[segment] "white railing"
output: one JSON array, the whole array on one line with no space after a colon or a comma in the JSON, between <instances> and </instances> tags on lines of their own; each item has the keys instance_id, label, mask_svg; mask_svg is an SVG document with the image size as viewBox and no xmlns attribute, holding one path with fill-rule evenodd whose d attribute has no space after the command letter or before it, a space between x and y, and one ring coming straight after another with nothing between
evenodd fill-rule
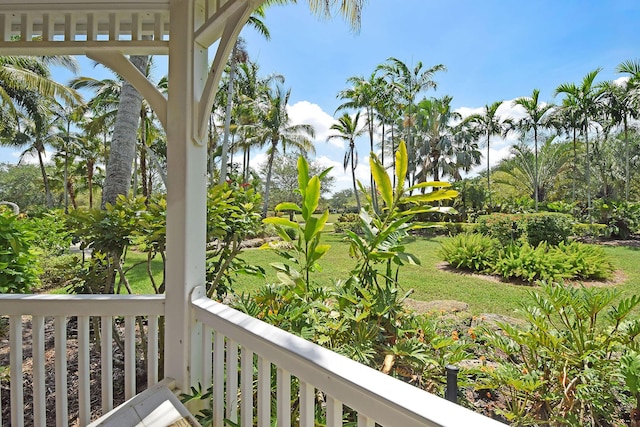
<instances>
[{"instance_id":1,"label":"white railing","mask_svg":"<svg viewBox=\"0 0 640 427\"><path fill-rule=\"evenodd\" d=\"M118 335L123 328L124 370L124 392L126 400L136 394L136 342L141 335L140 324L147 341L146 355L155 355L147 358L147 386L158 383L158 320L164 313L164 295L127 296L115 295L0 295L0 315L9 317L10 375L10 397L3 395L0 400L3 404L9 401L11 407L10 426L21 427L25 424L25 412L31 411L33 422L28 423L35 426L46 426L48 417L55 418L56 426L66 426L70 423L68 378L78 375L78 423L82 426L89 423L92 413L108 412L114 406L114 381L113 374L114 352L114 331ZM100 364L100 382L101 397L92 403L90 378L93 368L90 356L91 336L97 337L96 326L99 330ZM77 319L77 346L77 372L71 371L68 361L71 350L67 332L72 316ZM25 402L25 391L23 386L25 377L31 380L32 390L29 402ZM47 395L55 391L55 410L47 407ZM53 349L45 331L45 325L53 325ZM24 348L23 333L30 335L31 346ZM48 382L47 370L55 372L53 384ZM114 319L120 323L122 317L125 325L114 330ZM53 366L45 362L53 351ZM22 327L30 321L31 325L30 333Z\"/></svg>"},{"instance_id":2,"label":"white railing","mask_svg":"<svg viewBox=\"0 0 640 427\"><path fill-rule=\"evenodd\" d=\"M392 426L410 427L439 426L453 427L463 426L496 427L502 424L372 369L203 296L197 289L191 303L192 312L202 337L202 390L212 387L213 426L223 427L227 419L242 426L268 427L276 417L278 426L313 427L317 411L325 411L327 427L342 426L345 418L355 416L359 427ZM67 337L67 328L72 316L77 317L78 424L84 426L92 417L113 409L113 320L124 318L124 327L118 327L118 334L124 334L125 399L136 394L136 343L141 318L146 322L147 355L158 355L158 320L164 313L164 296L78 295L0 295L0 315L10 318L10 356L10 398L4 393L0 402L11 405L11 426L22 427L26 421L35 426L47 425L47 416L54 418L57 426L68 426L69 416L67 378L76 373L67 366L68 354L73 350ZM94 396L92 405L90 377L92 372L90 356L92 326L98 327L100 338L100 379L101 397ZM147 357L148 387L158 381L158 357ZM31 321L31 348L23 349L24 325ZM25 401L24 378L31 379L32 396ZM55 392L55 410L46 407L48 393ZM52 324L55 344L53 348L44 330ZM55 372L54 384L47 383L47 370ZM55 366L50 366L46 360L53 349Z\"/></svg>"},{"instance_id":3,"label":"white railing","mask_svg":"<svg viewBox=\"0 0 640 427\"><path fill-rule=\"evenodd\" d=\"M223 427L227 419L246 427L256 426L268 427L274 414L280 427L296 426L313 427L316 405L325 406L327 427L342 426L345 406L355 412L359 427L385 426L412 427L438 426L457 427L465 426L496 427L502 424L372 369L203 296L195 291L192 303L196 321L200 323L203 340L203 390L213 386L212 404L215 427ZM275 401L272 401L272 369L276 375ZM292 396L292 383L299 389L298 396ZM270 414L274 405L276 413Z\"/></svg>"}]
</instances>

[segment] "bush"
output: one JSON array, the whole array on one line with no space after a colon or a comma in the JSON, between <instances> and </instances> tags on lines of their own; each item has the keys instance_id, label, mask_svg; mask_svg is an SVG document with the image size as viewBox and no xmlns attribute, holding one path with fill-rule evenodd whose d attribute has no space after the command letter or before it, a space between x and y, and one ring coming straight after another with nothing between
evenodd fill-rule
<instances>
[{"instance_id":1,"label":"bush","mask_svg":"<svg viewBox=\"0 0 640 427\"><path fill-rule=\"evenodd\" d=\"M610 262L602 248L594 245L590 245L577 242L562 243L554 250L564 255L571 268L573 278L580 279L597 279L601 280L610 278L614 269L613 264Z\"/></svg>"},{"instance_id":2,"label":"bush","mask_svg":"<svg viewBox=\"0 0 640 427\"><path fill-rule=\"evenodd\" d=\"M53 256L47 257L46 262L43 263L43 268L39 278L43 289L56 289L70 287L74 282L78 281L81 273L81 265L78 256L74 255L63 255L59 256Z\"/></svg>"},{"instance_id":3,"label":"bush","mask_svg":"<svg viewBox=\"0 0 640 427\"><path fill-rule=\"evenodd\" d=\"M573 221L571 216L564 214L544 212L545 213L519 214L496 214L481 216L478 221L477 231L481 233L498 239L505 246L521 239L529 243L531 246L536 247L541 242L546 242L551 245L556 245L568 239L572 232L572 227Z\"/></svg>"},{"instance_id":4,"label":"bush","mask_svg":"<svg viewBox=\"0 0 640 427\"><path fill-rule=\"evenodd\" d=\"M572 277L570 265L563 254L556 251L551 251L546 243L540 243L536 248L525 242L521 245L511 244L503 252L499 254L495 266L495 272L499 274L506 279L518 279L530 283L540 280L553 282Z\"/></svg>"},{"instance_id":5,"label":"bush","mask_svg":"<svg viewBox=\"0 0 640 427\"><path fill-rule=\"evenodd\" d=\"M621 299L618 291L612 289L590 288L545 284L539 292L531 293L530 303L523 307L526 325L520 327L499 322L500 330L487 329L479 331L487 352L487 361L492 363L492 368L483 370L486 376L479 378L477 387L495 391L506 399L505 409L498 412L516 425L573 426L602 426L625 425L614 421L622 419L629 403L620 373L622 351L637 347L636 337L640 331L640 322L633 314L640 300L637 296Z\"/></svg>"},{"instance_id":6,"label":"bush","mask_svg":"<svg viewBox=\"0 0 640 427\"><path fill-rule=\"evenodd\" d=\"M38 258L32 249L32 242L34 235L29 223L20 217L6 211L0 211L0 293L26 293L39 282L38 275Z\"/></svg>"},{"instance_id":7,"label":"bush","mask_svg":"<svg viewBox=\"0 0 640 427\"><path fill-rule=\"evenodd\" d=\"M359 214L355 213L342 213L334 224L334 231L337 233L345 233L346 231L350 231L356 233L361 233Z\"/></svg>"},{"instance_id":8,"label":"bush","mask_svg":"<svg viewBox=\"0 0 640 427\"><path fill-rule=\"evenodd\" d=\"M453 237L442 242L439 252L439 255L446 261L457 268L462 268L480 272L492 272L498 251L499 241L493 238L479 234L465 233Z\"/></svg>"},{"instance_id":9,"label":"bush","mask_svg":"<svg viewBox=\"0 0 640 427\"><path fill-rule=\"evenodd\" d=\"M640 228L640 203L618 202L607 202L600 200L595 203L600 216L598 222L606 225L605 236L614 238L627 239L633 234L637 233Z\"/></svg>"},{"instance_id":10,"label":"bush","mask_svg":"<svg viewBox=\"0 0 640 427\"><path fill-rule=\"evenodd\" d=\"M579 238L586 238L584 239L604 237L607 231L607 225L603 224L593 223L595 224L585 223L576 223L573 225L572 232L573 236Z\"/></svg>"}]
</instances>

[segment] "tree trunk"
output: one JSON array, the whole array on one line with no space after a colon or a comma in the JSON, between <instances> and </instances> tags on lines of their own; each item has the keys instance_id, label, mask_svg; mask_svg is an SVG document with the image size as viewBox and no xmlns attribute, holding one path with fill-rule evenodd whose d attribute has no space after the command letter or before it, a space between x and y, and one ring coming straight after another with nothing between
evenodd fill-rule
<instances>
[{"instance_id":1,"label":"tree trunk","mask_svg":"<svg viewBox=\"0 0 640 427\"><path fill-rule=\"evenodd\" d=\"M132 85L125 81L122 86L119 105L114 126L109 158L106 168L106 175L101 204L102 209L108 203L114 204L118 195L128 195L131 186L132 166L135 155L138 126L142 101L142 97ZM129 61L145 75L149 59L148 56L131 56Z\"/></svg>"},{"instance_id":2,"label":"tree trunk","mask_svg":"<svg viewBox=\"0 0 640 427\"><path fill-rule=\"evenodd\" d=\"M147 199L146 203L148 203L149 193L148 185L147 180L147 170L146 151L145 147L147 146L147 130L146 109L142 108L140 113L141 115L141 136L140 141L142 148L140 151L140 172L142 187L142 195Z\"/></svg>"},{"instance_id":3,"label":"tree trunk","mask_svg":"<svg viewBox=\"0 0 640 427\"><path fill-rule=\"evenodd\" d=\"M219 184L223 184L225 182L227 173L227 158L229 146L230 126L233 101L234 82L236 65L237 66L235 58L237 54L238 45L237 41L232 50L227 93L227 101L225 109L224 135L223 139L221 157L221 163L219 180Z\"/></svg>"},{"instance_id":4,"label":"tree trunk","mask_svg":"<svg viewBox=\"0 0 640 427\"><path fill-rule=\"evenodd\" d=\"M262 215L263 219L267 217L269 197L270 184L271 178L273 161L275 156L276 151L276 147L277 141L272 141L271 152L269 153L267 174L266 178L265 187L264 203Z\"/></svg>"},{"instance_id":5,"label":"tree trunk","mask_svg":"<svg viewBox=\"0 0 640 427\"><path fill-rule=\"evenodd\" d=\"M45 192L47 206L49 209L53 208L53 200L50 188L49 182L44 163L44 159L43 159L41 150L37 149L38 156L41 173L42 175Z\"/></svg>"},{"instance_id":6,"label":"tree trunk","mask_svg":"<svg viewBox=\"0 0 640 427\"><path fill-rule=\"evenodd\" d=\"M355 172L356 165L355 164L355 153L354 142L352 142L351 145L351 163L352 179L354 190L354 195L356 199L358 214L360 213L361 208L356 181Z\"/></svg>"},{"instance_id":7,"label":"tree trunk","mask_svg":"<svg viewBox=\"0 0 640 427\"><path fill-rule=\"evenodd\" d=\"M489 161L490 149L490 134L488 131L487 138L487 182L489 206L490 208L492 204L491 190L490 185L490 165Z\"/></svg>"}]
</instances>

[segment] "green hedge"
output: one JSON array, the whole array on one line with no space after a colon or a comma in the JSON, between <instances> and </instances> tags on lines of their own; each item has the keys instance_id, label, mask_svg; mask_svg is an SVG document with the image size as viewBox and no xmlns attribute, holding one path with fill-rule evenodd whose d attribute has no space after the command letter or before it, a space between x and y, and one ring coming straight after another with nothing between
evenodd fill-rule
<instances>
[{"instance_id":1,"label":"green hedge","mask_svg":"<svg viewBox=\"0 0 640 427\"><path fill-rule=\"evenodd\" d=\"M550 245L554 246L566 241L572 234L573 220L570 215L557 213L543 212L541 213L519 214L498 214L484 215L479 217L476 231L499 240L502 245L506 245L521 240L525 241L535 248L542 242L546 242Z\"/></svg>"}]
</instances>

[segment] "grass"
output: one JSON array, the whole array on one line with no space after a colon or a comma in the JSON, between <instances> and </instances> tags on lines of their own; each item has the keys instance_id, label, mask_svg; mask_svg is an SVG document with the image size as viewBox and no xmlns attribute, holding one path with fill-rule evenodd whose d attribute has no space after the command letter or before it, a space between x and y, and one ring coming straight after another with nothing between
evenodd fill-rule
<instances>
[{"instance_id":1,"label":"grass","mask_svg":"<svg viewBox=\"0 0 640 427\"><path fill-rule=\"evenodd\" d=\"M413 290L412 298L419 300L456 300L468 303L471 314L494 313L518 317L518 310L521 303L527 300L527 295L534 287L492 281L475 276L459 274L442 270L437 267L441 260L437 253L442 238L419 238L407 245L407 251L417 255L422 265L401 267L399 281L404 290ZM325 286L347 278L350 270L355 267L357 261L349 256L349 245L343 241L343 236L327 233L324 241L332 246L327 254L320 262L320 271L313 273L312 279L315 283ZM283 261L273 251L260 249L248 249L240 255L248 263L261 266L267 271L266 279L244 275L237 276L234 280L233 290L236 294L250 293L266 283L276 283L277 279L271 263ZM612 260L616 268L624 272L627 280L615 286L626 296L640 293L640 265L637 261L640 254L640 248L606 246L603 250ZM127 276L134 293L142 294L154 292L149 281L146 269L146 254L130 251L127 255L126 267L145 261L131 269ZM157 259L152 261L152 270L158 285L162 277L162 263ZM55 293L64 293L63 288Z\"/></svg>"}]
</instances>

